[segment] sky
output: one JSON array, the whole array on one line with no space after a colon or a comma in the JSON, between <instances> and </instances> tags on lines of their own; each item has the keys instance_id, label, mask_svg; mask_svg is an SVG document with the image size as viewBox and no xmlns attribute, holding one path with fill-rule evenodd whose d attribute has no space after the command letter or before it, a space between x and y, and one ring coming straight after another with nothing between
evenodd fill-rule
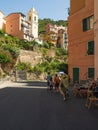
<instances>
[{"instance_id":1,"label":"sky","mask_svg":"<svg viewBox=\"0 0 98 130\"><path fill-rule=\"evenodd\" d=\"M6 16L11 13L18 12L20 12L26 15L27 16L28 11L33 7L35 8L38 13L38 18L43 19L45 18L49 18L53 20L67 20L68 16L68 9L70 5L70 0L0 0L0 11L2 11L5 15Z\"/></svg>"}]
</instances>

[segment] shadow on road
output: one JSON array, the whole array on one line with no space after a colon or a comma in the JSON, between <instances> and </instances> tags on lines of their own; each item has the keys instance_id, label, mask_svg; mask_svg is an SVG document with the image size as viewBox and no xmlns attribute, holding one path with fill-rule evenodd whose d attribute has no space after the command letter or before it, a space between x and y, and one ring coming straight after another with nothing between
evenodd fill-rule
<instances>
[{"instance_id":1,"label":"shadow on road","mask_svg":"<svg viewBox=\"0 0 98 130\"><path fill-rule=\"evenodd\" d=\"M23 83L24 84L25 82L25 86L34 86L47 87L47 83L44 81L19 81L16 83Z\"/></svg>"},{"instance_id":2,"label":"shadow on road","mask_svg":"<svg viewBox=\"0 0 98 130\"><path fill-rule=\"evenodd\" d=\"M2 89L0 89L0 130L94 130L92 129L97 130L98 128L98 109L94 107L88 110L84 105L86 100L85 98L81 98L75 97L71 94L69 99L68 100L64 102L60 93L57 93L45 90L40 88L44 86L47 86L46 82L38 81L25 81L23 82L17 82L15 86L11 87L6 87ZM35 89L31 87L34 85ZM41 89L36 89L38 87Z\"/></svg>"}]
</instances>

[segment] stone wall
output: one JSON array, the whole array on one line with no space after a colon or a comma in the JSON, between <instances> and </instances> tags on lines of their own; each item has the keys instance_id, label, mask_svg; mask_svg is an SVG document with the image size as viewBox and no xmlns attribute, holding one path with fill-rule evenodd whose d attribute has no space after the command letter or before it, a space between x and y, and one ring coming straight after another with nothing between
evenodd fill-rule
<instances>
[{"instance_id":1,"label":"stone wall","mask_svg":"<svg viewBox=\"0 0 98 130\"><path fill-rule=\"evenodd\" d=\"M18 58L17 63L19 62L30 63L31 65L32 66L33 66L38 63L41 63L42 61L42 53L40 52L30 51L22 50L21 49L20 54Z\"/></svg>"},{"instance_id":2,"label":"stone wall","mask_svg":"<svg viewBox=\"0 0 98 130\"><path fill-rule=\"evenodd\" d=\"M16 65L18 62L31 63L31 66L33 66L39 63L42 63L43 57L42 53L38 51L31 51L21 50L20 53L20 55L19 55ZM55 57L55 51L53 50L49 50L48 52L47 50L47 55L51 57Z\"/></svg>"}]
</instances>

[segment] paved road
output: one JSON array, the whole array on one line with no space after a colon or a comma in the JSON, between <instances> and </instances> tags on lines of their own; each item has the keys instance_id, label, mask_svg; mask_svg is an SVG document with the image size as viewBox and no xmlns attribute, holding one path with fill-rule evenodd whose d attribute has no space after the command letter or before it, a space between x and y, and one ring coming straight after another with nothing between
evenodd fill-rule
<instances>
[{"instance_id":1,"label":"paved road","mask_svg":"<svg viewBox=\"0 0 98 130\"><path fill-rule=\"evenodd\" d=\"M14 84L8 83L7 82L6 87L2 86L5 88L0 89L0 130L98 130L98 108L93 107L89 110L84 107L85 101L85 99L76 98L71 95L70 94L70 99L64 102L61 95L56 93L52 93L46 89L46 84L42 82L32 82L28 83L24 82L26 83L12 83Z\"/></svg>"}]
</instances>

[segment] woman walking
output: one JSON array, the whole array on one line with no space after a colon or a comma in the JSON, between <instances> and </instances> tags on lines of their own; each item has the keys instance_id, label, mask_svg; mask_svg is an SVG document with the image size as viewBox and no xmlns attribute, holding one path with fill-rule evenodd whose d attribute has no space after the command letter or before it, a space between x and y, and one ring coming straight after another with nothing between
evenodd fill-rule
<instances>
[{"instance_id":1,"label":"woman walking","mask_svg":"<svg viewBox=\"0 0 98 130\"><path fill-rule=\"evenodd\" d=\"M53 82L54 82L54 86L56 91L58 92L59 88L59 86L60 80L58 75L56 74L55 74Z\"/></svg>"},{"instance_id":2,"label":"woman walking","mask_svg":"<svg viewBox=\"0 0 98 130\"><path fill-rule=\"evenodd\" d=\"M65 74L64 74L61 79L59 86L60 93L62 94L63 98L64 101L65 99L66 101L67 97L69 86L68 76Z\"/></svg>"}]
</instances>

